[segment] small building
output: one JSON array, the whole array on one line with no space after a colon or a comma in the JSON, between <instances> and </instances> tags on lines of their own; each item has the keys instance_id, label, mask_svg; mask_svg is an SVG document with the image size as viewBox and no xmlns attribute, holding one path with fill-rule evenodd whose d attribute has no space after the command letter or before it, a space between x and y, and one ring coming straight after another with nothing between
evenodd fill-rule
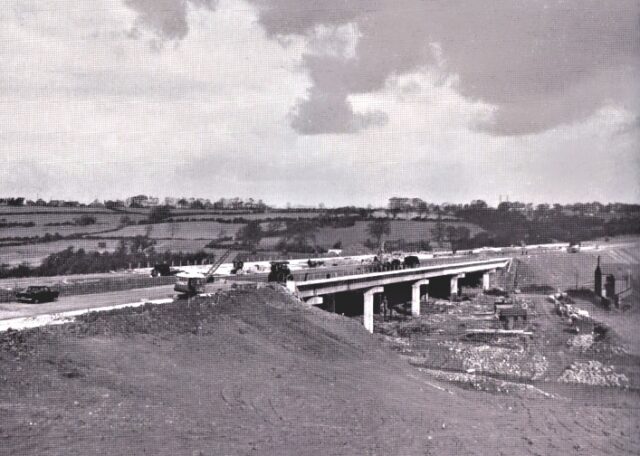
<instances>
[{"instance_id":1,"label":"small building","mask_svg":"<svg viewBox=\"0 0 640 456\"><path fill-rule=\"evenodd\" d=\"M503 325L504 329L512 329L516 328L525 324L527 320L527 310L519 306L511 304L511 307L507 307L501 308L498 312L498 316L500 321Z\"/></svg>"},{"instance_id":2,"label":"small building","mask_svg":"<svg viewBox=\"0 0 640 456\"><path fill-rule=\"evenodd\" d=\"M601 264L598 256L598 262L594 274L594 294L601 298L601 302L606 307L610 307L612 304L618 308L620 299L631 289L630 276L631 272L628 264L621 263Z\"/></svg>"}]
</instances>

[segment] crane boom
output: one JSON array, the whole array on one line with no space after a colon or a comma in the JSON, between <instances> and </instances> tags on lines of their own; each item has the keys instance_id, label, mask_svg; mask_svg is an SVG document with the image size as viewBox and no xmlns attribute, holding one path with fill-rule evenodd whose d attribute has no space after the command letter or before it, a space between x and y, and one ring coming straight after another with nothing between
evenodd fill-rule
<instances>
[{"instance_id":1,"label":"crane boom","mask_svg":"<svg viewBox=\"0 0 640 456\"><path fill-rule=\"evenodd\" d=\"M234 260L238 253L228 249L212 264L205 274L205 279L207 279L213 275L225 261L230 258L231 262ZM233 258L230 257L233 255Z\"/></svg>"}]
</instances>

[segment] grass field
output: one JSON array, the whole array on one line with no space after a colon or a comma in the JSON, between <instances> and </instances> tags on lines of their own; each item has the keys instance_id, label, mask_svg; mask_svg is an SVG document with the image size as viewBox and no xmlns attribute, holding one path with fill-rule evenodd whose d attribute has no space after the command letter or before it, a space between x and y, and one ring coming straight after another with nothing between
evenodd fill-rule
<instances>
[{"instance_id":1,"label":"grass field","mask_svg":"<svg viewBox=\"0 0 640 456\"><path fill-rule=\"evenodd\" d=\"M17 223L34 222L36 226L0 228L0 237L28 237L50 235L57 233L63 236L79 235L79 239L73 239L44 243L15 246L0 246L0 263L15 265L24 262L37 266L43 258L71 246L77 249L82 248L87 251L106 250L98 247L99 240L80 238L83 233L107 241L106 251L113 251L119 239L149 234L150 237L158 241L155 247L158 252L171 251L194 252L203 249L210 240L228 236L233 237L244 224L240 223L225 223L205 221L174 222L145 225L136 224L118 228L122 217L126 215L135 222L147 219L149 209L137 209L130 213L111 212L64 208L35 208L39 211L28 211L23 208L11 208L16 209L1 217L6 223ZM368 222L361 221L350 227L343 228L321 227L316 234L316 244L324 248L330 248L340 240L344 249L350 246L360 246L370 237L367 232ZM390 220L391 232L387 239L392 240L404 239L408 242L416 242L422 240L432 240L432 230L436 222ZM318 215L314 213L297 213L275 212L263 214L230 214L224 215L183 210L175 210L175 217L202 218L225 218L229 220L239 216L250 219L260 219L266 217L312 218ZM71 222L83 214L90 214L96 218L96 224L83 226L72 225L48 226L46 224ZM264 238L259 246L263 249L273 249L281 236ZM458 222L446 222L455 226L463 225L469 228L472 236L482 230L473 224ZM263 229L267 228L264 222Z\"/></svg>"},{"instance_id":2,"label":"grass field","mask_svg":"<svg viewBox=\"0 0 640 456\"><path fill-rule=\"evenodd\" d=\"M71 246L75 249L84 249L87 251L106 251L113 252L117 246L118 240L105 240L101 242L106 242L106 249L99 248L98 243L101 241L89 239L75 239L71 240L64 240L47 243L29 244L17 246L4 246L0 247L0 264L17 265L24 262L28 263L33 266L37 266L46 257L51 254L59 252Z\"/></svg>"},{"instance_id":3,"label":"grass field","mask_svg":"<svg viewBox=\"0 0 640 456\"><path fill-rule=\"evenodd\" d=\"M582 287L593 288L594 282L594 273L599 255L605 273L613 273L621 287L630 276L631 285L637 283L640 276L640 241L636 239L634 243L627 239L627 243L610 247L601 243L599 250L592 250L569 254L565 252L544 253L533 255L516 257L518 264L518 271L517 278L519 287L534 285L547 285L557 289L563 290ZM632 298L636 299L638 289Z\"/></svg>"},{"instance_id":4,"label":"grass field","mask_svg":"<svg viewBox=\"0 0 640 456\"><path fill-rule=\"evenodd\" d=\"M354 245L361 245L371 238L367 231L368 222L362 221L357 221L353 227L338 228L328 227L323 227L318 230L315 236L317 245L326 248L331 248L336 242L341 241L343 247ZM429 241L433 241L433 235L431 230L435 227L436 222L428 221L418 221L390 220L390 234L384 238L387 240L396 240L403 239L407 242L417 242L421 240ZM446 222L446 225L460 226L464 226L469 229L472 237L483 230L477 226L469 223L461 222ZM279 241L280 237L270 237L264 239L261 244L262 247L272 247Z\"/></svg>"},{"instance_id":5,"label":"grass field","mask_svg":"<svg viewBox=\"0 0 640 456\"><path fill-rule=\"evenodd\" d=\"M215 219L232 220L238 218L249 220L259 220L272 218L303 219L315 218L319 216L319 214L314 212L267 212L268 213L238 214L223 214L211 213L189 214L181 215L177 213L171 218L176 219L182 218L197 219Z\"/></svg>"},{"instance_id":6,"label":"grass field","mask_svg":"<svg viewBox=\"0 0 640 456\"><path fill-rule=\"evenodd\" d=\"M172 223L162 223L150 225L134 225L128 226L116 231L102 234L98 236L111 238L116 237L133 237L139 235L145 235L150 228L149 237L157 239L168 239L172 238L181 239L205 239L210 240L215 239L221 236L234 236L236 233L244 224L225 223L213 222L174 222Z\"/></svg>"},{"instance_id":7,"label":"grass field","mask_svg":"<svg viewBox=\"0 0 640 456\"><path fill-rule=\"evenodd\" d=\"M43 214L47 213L60 214L84 214L105 213L109 214L114 212L110 210L103 208L77 207L78 208L69 207L55 207L33 206L23 206L19 207L3 206L0 209L0 218L10 216L25 214Z\"/></svg>"},{"instance_id":8,"label":"grass field","mask_svg":"<svg viewBox=\"0 0 640 456\"><path fill-rule=\"evenodd\" d=\"M9 237L26 237L43 236L47 233L51 234L58 233L61 235L66 236L78 233L91 233L115 229L119 226L122 214L110 212L104 213L71 212L67 211L58 213L39 213L35 214L21 213L0 216L0 221L8 223L18 223L33 222L35 226L29 227L14 227L0 228L0 238ZM50 224L73 223L75 220L83 215L90 215L96 219L96 224L82 226L78 225L70 225L46 226ZM129 218L136 222L147 217L140 215L128 215Z\"/></svg>"}]
</instances>

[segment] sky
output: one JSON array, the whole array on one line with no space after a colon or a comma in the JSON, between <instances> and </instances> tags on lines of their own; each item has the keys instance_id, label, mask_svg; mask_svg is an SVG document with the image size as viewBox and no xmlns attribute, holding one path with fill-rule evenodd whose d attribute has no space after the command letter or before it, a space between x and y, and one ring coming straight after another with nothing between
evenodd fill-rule
<instances>
[{"instance_id":1,"label":"sky","mask_svg":"<svg viewBox=\"0 0 640 456\"><path fill-rule=\"evenodd\" d=\"M581 201L640 202L640 1L620 0L322 0L18 0L0 10L0 195L82 200L123 198L140 193L158 196L251 197L273 204L382 205L392 196L418 197L431 202L466 202L479 198L496 205L501 194L513 201L564 203Z\"/></svg>"}]
</instances>

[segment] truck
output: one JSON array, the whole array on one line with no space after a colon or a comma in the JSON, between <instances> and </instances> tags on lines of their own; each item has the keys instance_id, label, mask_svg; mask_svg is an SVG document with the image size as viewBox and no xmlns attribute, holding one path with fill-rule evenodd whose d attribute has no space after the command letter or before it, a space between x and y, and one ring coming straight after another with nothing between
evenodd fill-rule
<instances>
[{"instance_id":1,"label":"truck","mask_svg":"<svg viewBox=\"0 0 640 456\"><path fill-rule=\"evenodd\" d=\"M155 264L151 272L151 277L166 276L170 276L175 275L179 272L178 269L172 267L165 263Z\"/></svg>"},{"instance_id":2,"label":"truck","mask_svg":"<svg viewBox=\"0 0 640 456\"><path fill-rule=\"evenodd\" d=\"M288 261L272 261L271 264L271 268L270 272L268 276L268 282L275 282L284 283L288 280L292 280L293 278L290 270Z\"/></svg>"},{"instance_id":3,"label":"truck","mask_svg":"<svg viewBox=\"0 0 640 456\"><path fill-rule=\"evenodd\" d=\"M29 286L25 289L16 293L16 299L20 302L40 303L47 302L55 301L59 296L59 291L52 289L48 286L33 285L35 286Z\"/></svg>"},{"instance_id":4,"label":"truck","mask_svg":"<svg viewBox=\"0 0 640 456\"><path fill-rule=\"evenodd\" d=\"M405 268L415 268L420 266L420 262L418 257L415 255L409 255L404 257L403 264Z\"/></svg>"}]
</instances>

